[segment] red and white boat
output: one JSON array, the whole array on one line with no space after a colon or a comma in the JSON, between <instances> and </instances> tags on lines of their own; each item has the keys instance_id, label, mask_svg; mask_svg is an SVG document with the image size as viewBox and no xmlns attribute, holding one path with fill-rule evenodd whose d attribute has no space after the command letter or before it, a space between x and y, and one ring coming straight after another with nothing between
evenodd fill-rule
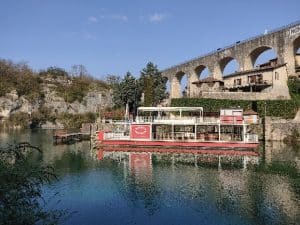
<instances>
[{"instance_id":1,"label":"red and white boat","mask_svg":"<svg viewBox=\"0 0 300 225\"><path fill-rule=\"evenodd\" d=\"M249 134L248 129L249 125L244 118L242 109L221 109L219 117L203 117L203 107L139 107L137 111L136 121L130 123L120 122L114 123L115 130L109 131L98 131L97 138L99 148L100 147L113 148L111 147L126 148L150 148L171 148L188 149L203 150L207 149L238 150L243 150L256 149L259 143L257 134Z\"/></svg>"}]
</instances>

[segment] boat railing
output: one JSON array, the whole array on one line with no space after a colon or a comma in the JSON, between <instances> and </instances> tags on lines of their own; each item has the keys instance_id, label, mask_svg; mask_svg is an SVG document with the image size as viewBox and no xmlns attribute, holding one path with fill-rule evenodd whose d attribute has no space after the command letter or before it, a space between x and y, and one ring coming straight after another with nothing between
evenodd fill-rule
<instances>
[{"instance_id":1,"label":"boat railing","mask_svg":"<svg viewBox=\"0 0 300 225\"><path fill-rule=\"evenodd\" d=\"M129 135L123 132L108 132L104 133L104 139L107 140L118 140L129 139Z\"/></svg>"},{"instance_id":2,"label":"boat railing","mask_svg":"<svg viewBox=\"0 0 300 225\"><path fill-rule=\"evenodd\" d=\"M136 122L141 123L145 123L162 122L180 121L187 121L196 123L201 122L203 122L203 118L195 117L181 116L183 117L175 116L140 116L136 117Z\"/></svg>"},{"instance_id":3,"label":"boat railing","mask_svg":"<svg viewBox=\"0 0 300 225\"><path fill-rule=\"evenodd\" d=\"M153 139L156 140L195 140L195 133L191 132L154 132L153 135Z\"/></svg>"},{"instance_id":4,"label":"boat railing","mask_svg":"<svg viewBox=\"0 0 300 225\"><path fill-rule=\"evenodd\" d=\"M256 134L246 134L245 137L245 142L256 142L254 143L258 142L258 135Z\"/></svg>"},{"instance_id":5,"label":"boat railing","mask_svg":"<svg viewBox=\"0 0 300 225\"><path fill-rule=\"evenodd\" d=\"M203 123L218 123L219 122L219 118L211 117L204 117L202 120Z\"/></svg>"}]
</instances>

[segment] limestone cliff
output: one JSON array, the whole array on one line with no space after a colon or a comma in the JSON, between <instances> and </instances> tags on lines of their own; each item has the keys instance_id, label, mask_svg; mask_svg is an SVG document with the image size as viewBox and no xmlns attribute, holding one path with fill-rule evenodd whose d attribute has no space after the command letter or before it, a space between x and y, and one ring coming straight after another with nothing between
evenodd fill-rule
<instances>
[{"instance_id":1,"label":"limestone cliff","mask_svg":"<svg viewBox=\"0 0 300 225\"><path fill-rule=\"evenodd\" d=\"M111 107L113 105L112 98L112 91L108 88L90 88L83 93L78 93L83 96L81 101L76 100L67 102L63 96L61 91L57 91L58 85L62 85L63 80L57 80L54 82L48 82L45 78L41 84L41 93L37 96L32 96L28 97L23 95L19 96L16 90L13 90L0 97L0 120L8 120L11 116L15 114L20 113L28 114L29 119L35 113L40 112L42 108L47 108L47 114L58 115L64 113L75 114L92 113L96 113L100 110L107 107ZM44 121L45 124L48 121Z\"/></svg>"}]
</instances>

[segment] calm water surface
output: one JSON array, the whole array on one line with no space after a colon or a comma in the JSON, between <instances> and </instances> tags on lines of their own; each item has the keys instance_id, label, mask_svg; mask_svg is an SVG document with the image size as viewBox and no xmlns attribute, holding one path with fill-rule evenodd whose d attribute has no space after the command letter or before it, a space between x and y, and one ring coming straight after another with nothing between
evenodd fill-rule
<instances>
[{"instance_id":1,"label":"calm water surface","mask_svg":"<svg viewBox=\"0 0 300 225\"><path fill-rule=\"evenodd\" d=\"M260 157L246 158L230 158L222 157L219 162L219 158L213 157L188 155L135 154L125 152L115 153L106 153L97 156L91 151L89 142L83 142L70 145L52 146L52 131L30 131L15 133L0 133L1 145L11 141L28 141L43 148L43 155L36 158L53 165L60 178L58 181L44 187L44 196L48 203L47 207L53 209L67 209L74 212L70 218L62 223L67 225L92 224L172 224L176 225L191 224L296 224L300 224L300 149L296 147L292 148L279 143L267 143L262 150Z\"/></svg>"}]
</instances>

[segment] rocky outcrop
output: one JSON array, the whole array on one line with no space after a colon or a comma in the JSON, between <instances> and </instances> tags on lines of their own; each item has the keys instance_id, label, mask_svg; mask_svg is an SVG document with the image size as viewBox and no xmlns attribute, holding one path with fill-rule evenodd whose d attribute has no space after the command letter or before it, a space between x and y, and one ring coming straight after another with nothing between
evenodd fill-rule
<instances>
[{"instance_id":1,"label":"rocky outcrop","mask_svg":"<svg viewBox=\"0 0 300 225\"><path fill-rule=\"evenodd\" d=\"M298 109L298 111L294 119L294 122L296 122L300 123L300 109Z\"/></svg>"},{"instance_id":2,"label":"rocky outcrop","mask_svg":"<svg viewBox=\"0 0 300 225\"><path fill-rule=\"evenodd\" d=\"M25 98L23 96L19 97L16 92L17 91L11 91L13 92L8 93L4 96L0 98L0 118L9 118L10 115L17 112L21 112L30 113L36 110L38 110L40 104L38 99L32 102L30 102Z\"/></svg>"},{"instance_id":3,"label":"rocky outcrop","mask_svg":"<svg viewBox=\"0 0 300 225\"><path fill-rule=\"evenodd\" d=\"M64 98L58 96L56 92L51 90L49 87L45 87L44 90L45 95L44 102L44 106L45 106L52 109L54 113L63 113L65 112L73 114L82 113L93 112L95 113L99 111L99 109L103 108L110 107L113 105L112 98L112 92L110 91L92 91L88 92L81 102L76 101L72 103L69 103L65 102Z\"/></svg>"},{"instance_id":4,"label":"rocky outcrop","mask_svg":"<svg viewBox=\"0 0 300 225\"><path fill-rule=\"evenodd\" d=\"M0 97L0 119L8 118L13 114L18 112L22 112L30 114L36 111L38 111L41 106L44 106L50 109L54 113L58 114L61 113L68 113L75 114L91 112L96 113L101 109L106 107L110 107L113 105L112 98L112 91L108 90L98 91L92 91L88 92L81 102L76 101L72 103L68 103L53 90L50 85L45 85L43 88L44 97L31 100L31 102L22 96L18 96L17 92L15 91L8 93L4 96Z\"/></svg>"}]
</instances>

